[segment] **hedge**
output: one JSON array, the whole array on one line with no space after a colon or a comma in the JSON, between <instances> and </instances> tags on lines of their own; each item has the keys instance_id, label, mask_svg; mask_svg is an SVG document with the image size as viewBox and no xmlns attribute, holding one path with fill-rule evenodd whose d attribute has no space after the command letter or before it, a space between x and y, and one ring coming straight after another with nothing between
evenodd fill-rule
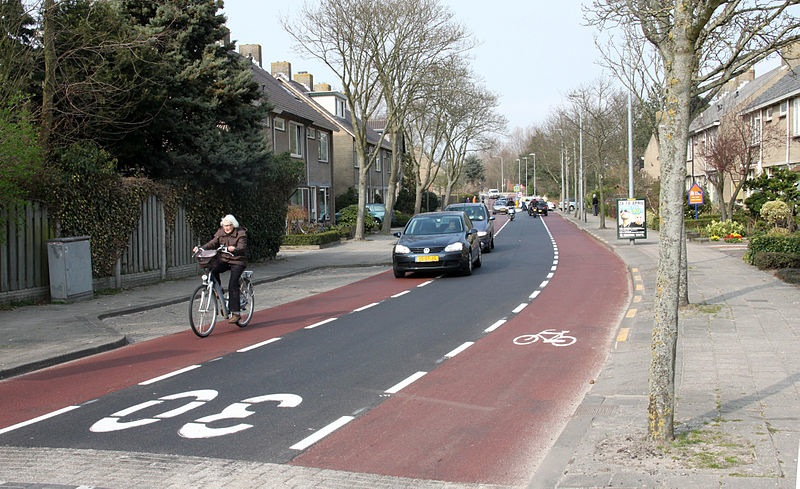
<instances>
[{"instance_id":1,"label":"hedge","mask_svg":"<svg viewBox=\"0 0 800 489\"><path fill-rule=\"evenodd\" d=\"M340 241L340 235L338 231L333 230L318 233L285 235L283 238L283 245L295 246L312 245L317 245L321 246L327 244Z\"/></svg>"},{"instance_id":2,"label":"hedge","mask_svg":"<svg viewBox=\"0 0 800 489\"><path fill-rule=\"evenodd\" d=\"M786 236L772 236L761 234L754 236L749 239L748 249L744 257L745 261L755 266L756 256L762 253L770 253L800 256L800 233L794 233ZM762 256L759 260L766 260Z\"/></svg>"}]
</instances>

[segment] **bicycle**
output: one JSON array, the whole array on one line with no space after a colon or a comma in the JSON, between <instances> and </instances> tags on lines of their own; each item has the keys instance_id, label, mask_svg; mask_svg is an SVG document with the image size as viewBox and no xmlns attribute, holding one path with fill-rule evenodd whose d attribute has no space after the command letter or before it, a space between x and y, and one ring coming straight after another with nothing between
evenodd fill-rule
<instances>
[{"instance_id":1,"label":"bicycle","mask_svg":"<svg viewBox=\"0 0 800 489\"><path fill-rule=\"evenodd\" d=\"M220 252L231 254L222 247L214 250L199 249L192 255L206 271L202 276L202 284L197 287L191 296L189 307L189 319L192 330L198 337L206 337L212 332L217 321L217 314L227 319L231 315L228 303L228 298L219 282L213 280L211 269L213 269L215 260ZM245 327L250 323L254 310L254 290L252 282L252 271L244 271L240 279L240 320L235 323L241 328Z\"/></svg>"},{"instance_id":2,"label":"bicycle","mask_svg":"<svg viewBox=\"0 0 800 489\"><path fill-rule=\"evenodd\" d=\"M559 332L552 329L548 329L536 334L526 334L514 338L513 343L517 345L528 345L541 340L545 343L549 343L555 346L568 346L573 344L578 340L574 337L566 334L570 330L563 330Z\"/></svg>"}]
</instances>

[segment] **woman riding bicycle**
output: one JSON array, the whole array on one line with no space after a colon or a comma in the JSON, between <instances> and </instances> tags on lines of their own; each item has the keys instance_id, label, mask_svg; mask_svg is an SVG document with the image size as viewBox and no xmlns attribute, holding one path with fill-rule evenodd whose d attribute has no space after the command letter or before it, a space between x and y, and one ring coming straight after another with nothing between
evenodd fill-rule
<instances>
[{"instance_id":1,"label":"woman riding bicycle","mask_svg":"<svg viewBox=\"0 0 800 489\"><path fill-rule=\"evenodd\" d=\"M220 274L229 270L231 271L228 287L229 298L228 303L231 312L230 323L237 323L240 319L240 291L239 284L240 278L247 264L247 236L246 229L240 226L234 215L228 214L221 219L220 228L214 235L212 240L199 248L206 249L215 249L223 246L225 252L220 254L220 259L211 271L213 280L221 284ZM197 251L199 247L194 247L193 252Z\"/></svg>"}]
</instances>

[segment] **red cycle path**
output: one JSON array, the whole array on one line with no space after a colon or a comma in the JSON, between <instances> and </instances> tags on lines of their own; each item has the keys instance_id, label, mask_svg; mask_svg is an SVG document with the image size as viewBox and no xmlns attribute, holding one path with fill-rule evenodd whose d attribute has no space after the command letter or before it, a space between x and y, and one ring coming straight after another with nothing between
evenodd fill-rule
<instances>
[{"instance_id":1,"label":"red cycle path","mask_svg":"<svg viewBox=\"0 0 800 489\"><path fill-rule=\"evenodd\" d=\"M557 243L560 255L555 276L531 304L501 327L421 379L332 435L322 440L291 462L296 465L454 482L516 485L527 483L538 465L587 391L602 366L631 296L629 274L624 263L609 249L555 214L546 221ZM523 346L512 343L516 336L538 333L547 329L566 330L578 340L571 346L559 347L541 342Z\"/></svg>"},{"instance_id":2,"label":"red cycle path","mask_svg":"<svg viewBox=\"0 0 800 489\"><path fill-rule=\"evenodd\" d=\"M386 272L335 290L255 313L251 325L241 329L222 320L208 338L198 338L190 330L187 317L186 331L145 342L133 344L111 351L0 382L0 429L47 414L67 406L80 404L190 365L202 363L257 343L287 334L328 318L342 316L363 305L378 301L422 283L426 279L387 280ZM269 285L256 286L256 296L269 293Z\"/></svg>"}]
</instances>

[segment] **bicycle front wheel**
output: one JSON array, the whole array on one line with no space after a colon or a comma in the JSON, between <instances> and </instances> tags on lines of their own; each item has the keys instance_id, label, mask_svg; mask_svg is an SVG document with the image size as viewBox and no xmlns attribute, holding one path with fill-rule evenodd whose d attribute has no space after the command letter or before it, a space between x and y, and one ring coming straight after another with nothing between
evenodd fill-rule
<instances>
[{"instance_id":1,"label":"bicycle front wheel","mask_svg":"<svg viewBox=\"0 0 800 489\"><path fill-rule=\"evenodd\" d=\"M252 318L254 310L254 289L252 283L248 281L246 282L241 282L240 303L240 319L237 323L239 327L244 327L248 325Z\"/></svg>"},{"instance_id":2,"label":"bicycle front wheel","mask_svg":"<svg viewBox=\"0 0 800 489\"><path fill-rule=\"evenodd\" d=\"M212 331L216 323L218 306L216 295L206 286L202 285L197 287L191 297L189 308L189 318L191 327L194 333L200 337L207 337Z\"/></svg>"}]
</instances>

